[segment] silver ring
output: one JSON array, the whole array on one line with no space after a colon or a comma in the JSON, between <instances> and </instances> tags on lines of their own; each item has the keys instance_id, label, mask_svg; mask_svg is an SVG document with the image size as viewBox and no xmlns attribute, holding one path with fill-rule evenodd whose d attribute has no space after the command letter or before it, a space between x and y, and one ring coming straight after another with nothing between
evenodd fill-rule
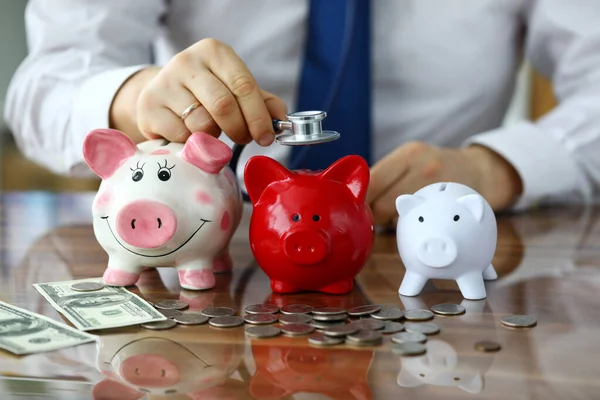
<instances>
[{"instance_id":1,"label":"silver ring","mask_svg":"<svg viewBox=\"0 0 600 400\"><path fill-rule=\"evenodd\" d=\"M180 117L182 121L189 116L190 113L200 106L200 104L199 102L195 102L186 108L181 115L181 117Z\"/></svg>"}]
</instances>

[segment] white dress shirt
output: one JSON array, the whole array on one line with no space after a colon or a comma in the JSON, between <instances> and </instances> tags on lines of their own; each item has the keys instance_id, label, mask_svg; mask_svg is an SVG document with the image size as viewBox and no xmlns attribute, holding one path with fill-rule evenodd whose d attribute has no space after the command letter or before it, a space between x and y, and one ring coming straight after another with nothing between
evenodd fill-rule
<instances>
[{"instance_id":1,"label":"white dress shirt","mask_svg":"<svg viewBox=\"0 0 600 400\"><path fill-rule=\"evenodd\" d=\"M407 141L418 140L441 146L462 146L471 143L486 145L503 156L518 170L525 187L517 208L541 202L588 201L596 199L600 184L600 0L378 0L373 2L373 120L373 160L377 160ZM17 71L9 87L5 116L23 154L58 174L90 174L82 159L82 140L91 129L108 127L110 104L117 89L134 72L150 64L165 65L173 55L203 38L212 37L231 45L252 71L261 87L281 97L293 111L303 54L308 0L265 0L255 1L223 0L29 0L25 15L29 54ZM524 122L508 127L500 127L512 95L522 53L536 69L551 77L560 106L536 123ZM275 144L265 149L253 143L244 152L238 171L252 154L266 154L285 163L289 148Z\"/></svg>"}]
</instances>

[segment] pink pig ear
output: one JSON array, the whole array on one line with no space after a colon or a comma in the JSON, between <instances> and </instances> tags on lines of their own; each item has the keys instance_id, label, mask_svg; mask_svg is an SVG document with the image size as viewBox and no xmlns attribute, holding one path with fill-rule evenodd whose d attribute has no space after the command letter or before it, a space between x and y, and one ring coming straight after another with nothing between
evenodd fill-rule
<instances>
[{"instance_id":1,"label":"pink pig ear","mask_svg":"<svg viewBox=\"0 0 600 400\"><path fill-rule=\"evenodd\" d=\"M123 133L117 130L111 129L97 129L88 133L83 142L83 153L84 159L87 164L101 179L109 179L119 167L128 159L136 153L137 147L133 141Z\"/></svg>"},{"instance_id":2,"label":"pink pig ear","mask_svg":"<svg viewBox=\"0 0 600 400\"><path fill-rule=\"evenodd\" d=\"M350 190L359 203L363 203L365 201L366 195L370 180L370 173L368 164L362 157L354 155L341 158L320 174L322 178L339 182L345 184Z\"/></svg>"},{"instance_id":3,"label":"pink pig ear","mask_svg":"<svg viewBox=\"0 0 600 400\"><path fill-rule=\"evenodd\" d=\"M292 173L282 165L273 159L265 156L252 156L246 164L244 171L244 181L248 195L253 205L257 203L262 193L271 183L284 180L291 178Z\"/></svg>"},{"instance_id":4,"label":"pink pig ear","mask_svg":"<svg viewBox=\"0 0 600 400\"><path fill-rule=\"evenodd\" d=\"M92 398L95 400L137 400L143 398L144 394L134 389L119 382L109 379L104 379L95 385L92 391Z\"/></svg>"},{"instance_id":5,"label":"pink pig ear","mask_svg":"<svg viewBox=\"0 0 600 400\"><path fill-rule=\"evenodd\" d=\"M204 171L210 174L217 174L225 167L232 157L232 151L230 147L220 140L206 133L200 132L191 135L187 140L181 153L181 157L186 161Z\"/></svg>"}]
</instances>

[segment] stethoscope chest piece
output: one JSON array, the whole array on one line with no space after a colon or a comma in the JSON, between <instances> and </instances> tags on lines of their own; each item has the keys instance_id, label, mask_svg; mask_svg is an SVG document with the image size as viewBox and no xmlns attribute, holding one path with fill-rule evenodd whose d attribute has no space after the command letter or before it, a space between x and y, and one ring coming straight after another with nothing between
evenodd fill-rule
<instances>
[{"instance_id":1,"label":"stethoscope chest piece","mask_svg":"<svg viewBox=\"0 0 600 400\"><path fill-rule=\"evenodd\" d=\"M289 134L282 134L276 137L276 141L280 144L289 146L308 145L330 142L340 138L340 133L333 131L323 131L321 121L328 115L323 111L303 111L287 114L287 121L273 120L273 126L276 132L287 131L293 132Z\"/></svg>"}]
</instances>

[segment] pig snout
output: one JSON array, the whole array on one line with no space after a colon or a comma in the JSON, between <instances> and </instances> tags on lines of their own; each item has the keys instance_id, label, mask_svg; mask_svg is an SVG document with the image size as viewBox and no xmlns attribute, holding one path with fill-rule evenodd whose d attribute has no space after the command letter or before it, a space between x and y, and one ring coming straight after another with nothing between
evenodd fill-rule
<instances>
[{"instance_id":1,"label":"pig snout","mask_svg":"<svg viewBox=\"0 0 600 400\"><path fill-rule=\"evenodd\" d=\"M139 387L156 388L169 387L178 383L180 379L180 373L176 365L164 357L152 354L139 354L127 358L122 364L120 368L120 375L128 382Z\"/></svg>"},{"instance_id":2,"label":"pig snout","mask_svg":"<svg viewBox=\"0 0 600 400\"><path fill-rule=\"evenodd\" d=\"M317 264L325 258L329 252L329 238L321 230L307 229L301 230L293 231L284 237L284 248L286 256L295 264L306 265L310 265Z\"/></svg>"},{"instance_id":3,"label":"pig snout","mask_svg":"<svg viewBox=\"0 0 600 400\"><path fill-rule=\"evenodd\" d=\"M162 246L169 242L173 237L176 231L177 225L177 219L172 209L165 205L158 202L152 201L140 200L129 204L119 211L116 218L117 232L122 239L130 245L138 248L147 249L157 248Z\"/></svg>"},{"instance_id":4,"label":"pig snout","mask_svg":"<svg viewBox=\"0 0 600 400\"><path fill-rule=\"evenodd\" d=\"M439 268L447 267L455 261L457 257L457 247L454 241L447 237L441 237L437 238L432 238L422 241L417 250L417 255L420 261L428 267Z\"/></svg>"}]
</instances>

